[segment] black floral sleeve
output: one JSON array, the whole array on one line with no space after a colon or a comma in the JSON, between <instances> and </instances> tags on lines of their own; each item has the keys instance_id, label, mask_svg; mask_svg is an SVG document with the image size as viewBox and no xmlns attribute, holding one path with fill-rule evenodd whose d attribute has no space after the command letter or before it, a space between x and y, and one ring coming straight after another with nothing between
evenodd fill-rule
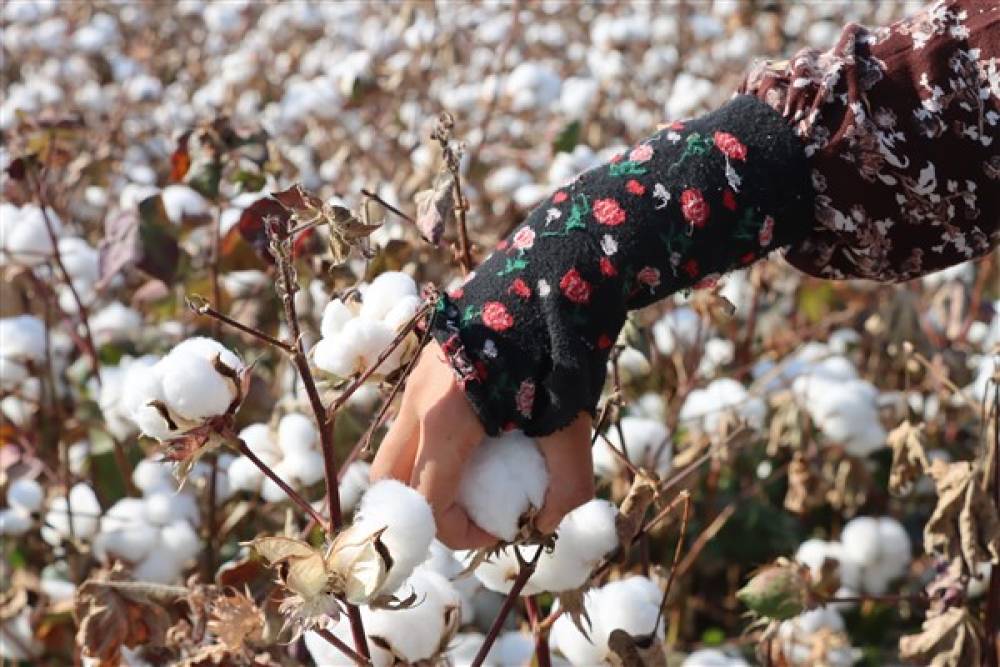
<instances>
[{"instance_id":1,"label":"black floral sleeve","mask_svg":"<svg viewBox=\"0 0 1000 667\"><path fill-rule=\"evenodd\" d=\"M454 366L462 385L490 435L515 427L532 436L546 435L570 423L581 411L593 412L605 380L607 357L629 310L644 306L679 290L711 281L729 269L751 263L775 249L797 241L812 227L814 196L802 143L780 114L752 96L739 96L718 110L695 120L675 123L553 193L468 278L463 286L440 300L432 326L433 333Z\"/></svg>"}]
</instances>

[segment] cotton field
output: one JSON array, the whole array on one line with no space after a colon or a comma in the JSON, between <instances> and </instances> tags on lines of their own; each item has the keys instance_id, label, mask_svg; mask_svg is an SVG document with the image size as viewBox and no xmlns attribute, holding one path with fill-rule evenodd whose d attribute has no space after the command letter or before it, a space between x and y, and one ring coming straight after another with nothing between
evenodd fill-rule
<instances>
[{"instance_id":1,"label":"cotton field","mask_svg":"<svg viewBox=\"0 0 1000 667\"><path fill-rule=\"evenodd\" d=\"M471 2L254 2L243 0L108 3L8 0L2 7L0 270L0 655L4 664L164 665L597 666L994 665L1000 614L1000 275L996 254L909 282L822 281L793 270L779 253L630 313L610 351L607 376L589 433L595 494L543 531L535 521L567 479L544 442L514 429L483 439L450 483L457 511L499 541L478 549L449 549L419 471L401 481L369 474L390 427L408 418L400 403L409 379L431 343L430 324L445 295L460 293L480 263L548 195L671 121L697 116L728 100L753 58L786 58L803 47L827 48L850 21L883 25L921 6L909 1L766 3L738 0L590 3L538 0Z\"/></svg>"}]
</instances>

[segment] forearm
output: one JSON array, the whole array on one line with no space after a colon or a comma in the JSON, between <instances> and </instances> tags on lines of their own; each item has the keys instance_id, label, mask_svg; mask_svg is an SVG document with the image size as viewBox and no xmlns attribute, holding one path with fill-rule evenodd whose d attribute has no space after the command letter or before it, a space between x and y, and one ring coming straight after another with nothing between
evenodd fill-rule
<instances>
[{"instance_id":1,"label":"forearm","mask_svg":"<svg viewBox=\"0 0 1000 667\"><path fill-rule=\"evenodd\" d=\"M604 383L607 356L628 312L729 270L750 263L774 249L798 240L809 230L814 199L802 143L779 114L758 100L744 96L701 118L669 126L611 161L583 174L539 205L521 226L485 260L462 288L441 302L433 332L455 366L466 392L490 433L517 426L530 435L544 435L566 425L582 411L592 411Z\"/></svg>"}]
</instances>

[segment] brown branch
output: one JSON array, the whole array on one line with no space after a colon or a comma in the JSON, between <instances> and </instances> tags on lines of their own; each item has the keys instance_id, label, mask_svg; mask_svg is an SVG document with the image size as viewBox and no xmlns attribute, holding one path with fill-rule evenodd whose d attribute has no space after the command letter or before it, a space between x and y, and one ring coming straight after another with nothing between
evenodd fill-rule
<instances>
[{"instance_id":1,"label":"brown branch","mask_svg":"<svg viewBox=\"0 0 1000 667\"><path fill-rule=\"evenodd\" d=\"M525 605L534 638L534 642L536 662L538 667L551 667L551 654L548 639L548 628L543 626L539 610L536 596L530 596L525 598Z\"/></svg>"},{"instance_id":2,"label":"brown branch","mask_svg":"<svg viewBox=\"0 0 1000 667\"><path fill-rule=\"evenodd\" d=\"M363 667L370 667L372 661L362 656L352 649L347 644L337 637L326 628L320 628L313 631L328 642L357 664Z\"/></svg>"},{"instance_id":3,"label":"brown branch","mask_svg":"<svg viewBox=\"0 0 1000 667\"><path fill-rule=\"evenodd\" d=\"M316 511L300 494L293 489L265 463L256 455L242 439L233 438L239 452L246 457L272 481L281 488L292 501L321 525L323 525L323 519Z\"/></svg>"},{"instance_id":4,"label":"brown branch","mask_svg":"<svg viewBox=\"0 0 1000 667\"><path fill-rule=\"evenodd\" d=\"M497 615L494 620L484 641L471 664L471 667L481 667L498 636L514 604L527 582L534 572L537 563L545 546L540 545L530 561L525 561L518 548L514 547L514 552L519 562L520 568L518 574Z\"/></svg>"},{"instance_id":5,"label":"brown branch","mask_svg":"<svg viewBox=\"0 0 1000 667\"><path fill-rule=\"evenodd\" d=\"M188 306L197 314L211 317L219 321L254 337L270 345L278 348L288 353L292 353L293 349L292 345L271 336L261 331L227 316L214 308L209 304L200 302L198 297L189 297L186 300Z\"/></svg>"},{"instance_id":6,"label":"brown branch","mask_svg":"<svg viewBox=\"0 0 1000 667\"><path fill-rule=\"evenodd\" d=\"M669 595L678 570L678 563L682 552L690 518L691 502L691 497L689 492L685 491L678 496L683 499L684 511L672 562L671 567L660 604L658 610L656 621L653 628L653 634L655 635L668 602Z\"/></svg>"},{"instance_id":7,"label":"brown branch","mask_svg":"<svg viewBox=\"0 0 1000 667\"><path fill-rule=\"evenodd\" d=\"M366 189L361 189L361 193L366 197L373 200L384 208L410 223L415 225L416 223L412 217L386 201L377 194Z\"/></svg>"}]
</instances>

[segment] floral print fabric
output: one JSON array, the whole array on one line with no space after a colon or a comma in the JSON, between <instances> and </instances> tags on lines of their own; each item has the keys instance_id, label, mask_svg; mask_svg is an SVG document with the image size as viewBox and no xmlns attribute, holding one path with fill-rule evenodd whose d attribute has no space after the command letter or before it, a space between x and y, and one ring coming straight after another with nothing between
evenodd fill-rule
<instances>
[{"instance_id":1,"label":"floral print fabric","mask_svg":"<svg viewBox=\"0 0 1000 667\"><path fill-rule=\"evenodd\" d=\"M605 379L607 357L629 310L642 307L676 291L710 281L733 267L750 264L774 249L798 241L809 230L814 201L803 145L780 114L751 96L739 96L719 110L696 120L673 124L553 193L470 275L463 286L440 300L431 329L452 363L465 390L490 435L514 427L534 436L547 434L569 423L582 411L593 412Z\"/></svg>"},{"instance_id":2,"label":"floral print fabric","mask_svg":"<svg viewBox=\"0 0 1000 667\"><path fill-rule=\"evenodd\" d=\"M905 20L884 28L871 29L849 24L835 47L828 51L804 50L784 64L762 63L751 70L740 92L755 95L781 113L804 141L816 194L815 228L789 251L785 257L797 268L819 277L902 281L987 254L1000 240L1000 11L1000 3L977 0L940 0Z\"/></svg>"}]
</instances>

